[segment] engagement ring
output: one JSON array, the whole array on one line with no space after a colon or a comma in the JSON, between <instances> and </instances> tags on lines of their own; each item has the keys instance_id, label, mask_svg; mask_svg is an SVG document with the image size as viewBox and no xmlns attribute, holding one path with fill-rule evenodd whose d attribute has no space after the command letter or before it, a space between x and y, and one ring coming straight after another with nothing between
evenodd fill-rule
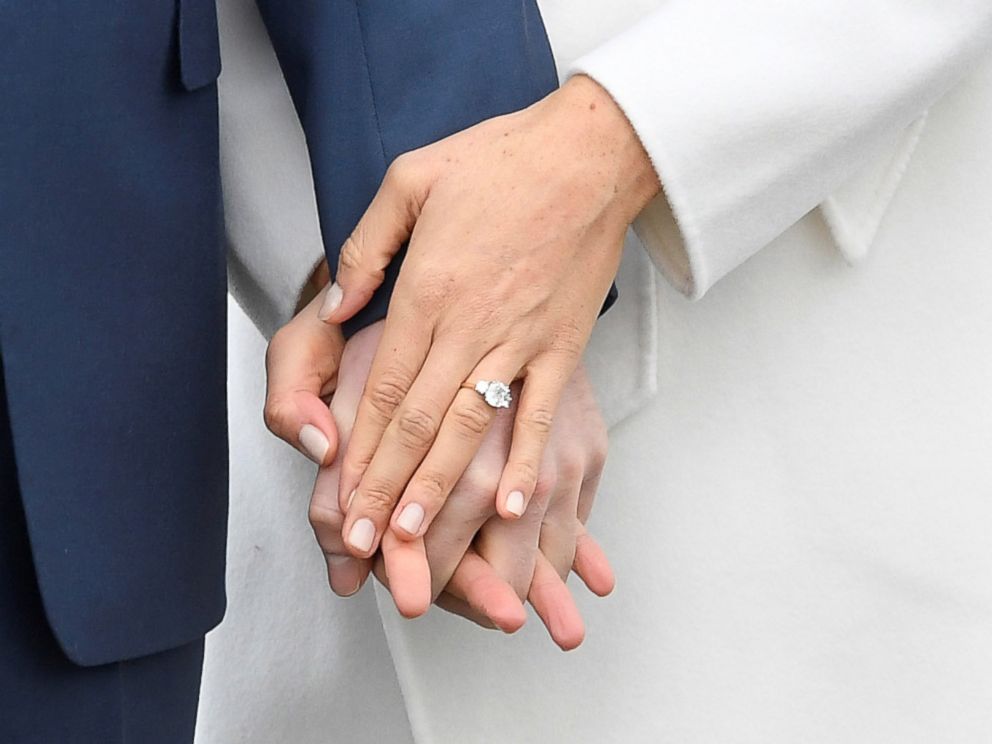
<instances>
[{"instance_id":1,"label":"engagement ring","mask_svg":"<svg viewBox=\"0 0 992 744\"><path fill-rule=\"evenodd\" d=\"M512 402L512 394L509 385L503 382L497 381L489 381L481 380L474 384L466 383L462 387L472 388L483 397L486 403L493 408L509 408Z\"/></svg>"}]
</instances>

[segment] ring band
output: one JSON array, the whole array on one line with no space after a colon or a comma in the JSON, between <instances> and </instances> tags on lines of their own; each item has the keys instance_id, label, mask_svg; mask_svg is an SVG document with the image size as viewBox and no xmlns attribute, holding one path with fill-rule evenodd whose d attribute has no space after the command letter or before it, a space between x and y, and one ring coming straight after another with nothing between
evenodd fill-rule
<instances>
[{"instance_id":1,"label":"ring band","mask_svg":"<svg viewBox=\"0 0 992 744\"><path fill-rule=\"evenodd\" d=\"M512 394L509 385L500 381L491 381L481 380L473 384L470 382L463 383L461 387L471 389L480 394L489 406L495 409L504 408L509 408L512 402Z\"/></svg>"}]
</instances>

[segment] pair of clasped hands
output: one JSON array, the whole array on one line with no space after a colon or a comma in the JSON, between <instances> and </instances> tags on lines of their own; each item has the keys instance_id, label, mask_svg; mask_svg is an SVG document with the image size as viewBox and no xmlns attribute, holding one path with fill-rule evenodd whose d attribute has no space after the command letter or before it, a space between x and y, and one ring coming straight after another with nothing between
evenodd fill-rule
<instances>
[{"instance_id":1,"label":"pair of clasped hands","mask_svg":"<svg viewBox=\"0 0 992 744\"><path fill-rule=\"evenodd\" d=\"M395 160L363 218L342 248L333 284L325 265L313 276L317 294L272 340L267 355L268 389L264 418L272 431L320 464L308 516L326 560L331 589L343 597L357 592L372 571L389 590L399 611L408 618L424 614L432 603L488 627L514 633L526 620L523 601L529 601L560 648L573 649L583 641L584 625L565 580L573 569L596 595L608 595L615 582L605 555L585 529L606 456L606 430L581 366L581 356L619 264L625 229L659 188L658 179L635 133L606 90L582 75L528 109L490 120ZM339 326L362 308L383 281L385 269L406 242L409 246L384 320L359 332L345 343ZM514 402L509 409L492 408L473 386L481 380L512 382Z\"/></svg>"}]
</instances>

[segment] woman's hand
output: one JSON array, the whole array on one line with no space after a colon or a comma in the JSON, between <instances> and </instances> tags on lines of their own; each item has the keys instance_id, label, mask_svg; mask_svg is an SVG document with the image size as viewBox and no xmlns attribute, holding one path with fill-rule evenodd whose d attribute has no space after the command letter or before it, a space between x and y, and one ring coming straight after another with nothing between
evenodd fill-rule
<instances>
[{"instance_id":1,"label":"woman's hand","mask_svg":"<svg viewBox=\"0 0 992 744\"><path fill-rule=\"evenodd\" d=\"M495 515L493 495L508 454L513 410L499 417L438 518L422 540L402 541L390 533L384 536L381 553L375 557L376 575L391 591L399 611L408 617L424 613L433 599L440 606L487 626L513 633L526 620L521 601L528 598L561 648L574 648L583 640L583 622L564 580L573 567L593 592L603 596L613 588L613 578L607 559L583 526L593 503L606 452L606 432L588 384L580 368L561 406L542 468L538 493L523 519L508 523ZM342 538L343 513L337 499L339 464L319 471L311 501L310 520L326 559L331 588L340 595L351 595L363 584L373 561L350 557ZM339 385L331 405L344 445L349 437L357 406L382 330L381 322L359 333L348 342L341 363Z\"/></svg>"},{"instance_id":2,"label":"woman's hand","mask_svg":"<svg viewBox=\"0 0 992 744\"><path fill-rule=\"evenodd\" d=\"M350 551L358 558L374 554L392 517L392 532L406 542L423 536L477 450L496 411L472 387L478 382L524 379L509 457L495 498L500 515L512 519L523 515L537 485L542 454L560 396L576 367L619 264L625 228L659 189L658 179L634 131L609 95L592 80L580 76L527 110L491 120L398 159L390 169L377 196L343 248L336 278L319 316L328 323L343 323L364 305L382 280L385 267L408 238L409 247L390 305L386 326L361 403L342 469L339 498L347 514L344 529Z\"/></svg>"}]
</instances>

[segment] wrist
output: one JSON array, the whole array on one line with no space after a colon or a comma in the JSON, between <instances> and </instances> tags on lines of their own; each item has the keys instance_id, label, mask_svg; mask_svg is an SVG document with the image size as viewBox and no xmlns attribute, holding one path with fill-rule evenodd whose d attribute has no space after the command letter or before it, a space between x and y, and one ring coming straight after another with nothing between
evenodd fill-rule
<instances>
[{"instance_id":1,"label":"wrist","mask_svg":"<svg viewBox=\"0 0 992 744\"><path fill-rule=\"evenodd\" d=\"M661 187L658 175L636 131L627 117L608 91L592 78L585 75L574 75L553 95L558 98L570 129L584 143L584 147L608 157L614 177L615 192L624 209L626 222L630 223L660 191Z\"/></svg>"}]
</instances>

